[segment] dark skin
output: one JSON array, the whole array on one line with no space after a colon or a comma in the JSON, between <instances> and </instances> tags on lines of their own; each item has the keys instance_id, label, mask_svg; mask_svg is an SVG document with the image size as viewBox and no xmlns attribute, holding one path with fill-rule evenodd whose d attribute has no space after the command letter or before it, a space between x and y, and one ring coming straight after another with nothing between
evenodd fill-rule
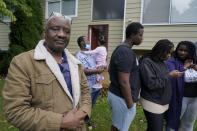
<instances>
[{"instance_id":1,"label":"dark skin","mask_svg":"<svg viewBox=\"0 0 197 131\"><path fill-rule=\"evenodd\" d=\"M184 45L180 45L177 51L180 61L181 59L184 63L184 70L185 70L190 67L194 68L197 72L197 65L195 65L191 59L187 59L188 54L188 50L186 46Z\"/></svg>"},{"instance_id":2,"label":"dark skin","mask_svg":"<svg viewBox=\"0 0 197 131\"><path fill-rule=\"evenodd\" d=\"M51 19L50 19L44 31L43 30L44 36L46 41L45 46L48 51L54 58L57 62L61 64L62 62L62 52L67 46L69 42L70 38L70 33L71 29L70 24L68 20L63 18L64 17L55 17ZM72 130L76 130L77 128L81 128L85 123L85 118L87 115L87 113L81 110L73 109L63 115L62 118L61 124L60 126L62 131L67 129Z\"/></svg>"},{"instance_id":3,"label":"dark skin","mask_svg":"<svg viewBox=\"0 0 197 131\"><path fill-rule=\"evenodd\" d=\"M95 69L84 69L84 73L87 75L98 74L102 73L104 70L104 68L103 67L99 67ZM80 48L82 52L85 51L87 51L86 47L85 49L86 44L89 44L89 42L87 38L85 36L84 39L81 43L81 44Z\"/></svg>"},{"instance_id":4,"label":"dark skin","mask_svg":"<svg viewBox=\"0 0 197 131\"><path fill-rule=\"evenodd\" d=\"M122 72L118 72L119 83L121 87L121 92L124 97L128 110L129 109L133 107L133 101L131 93L130 82L129 84L130 73ZM127 46L131 48L132 48L133 45L138 45L142 42L143 38L143 34L144 30L143 29L139 29L139 32L136 34L131 34L130 37L125 40L122 44ZM118 131L118 129L114 126L112 124L111 129L111 131Z\"/></svg>"},{"instance_id":5,"label":"dark skin","mask_svg":"<svg viewBox=\"0 0 197 131\"><path fill-rule=\"evenodd\" d=\"M171 48L170 52L166 52L158 56L158 59L162 60L163 61L169 60L167 59L170 58L172 53L174 50L174 48ZM174 71L169 72L169 75L174 78L177 78L183 75L183 72L181 72L177 70L172 70Z\"/></svg>"}]
</instances>

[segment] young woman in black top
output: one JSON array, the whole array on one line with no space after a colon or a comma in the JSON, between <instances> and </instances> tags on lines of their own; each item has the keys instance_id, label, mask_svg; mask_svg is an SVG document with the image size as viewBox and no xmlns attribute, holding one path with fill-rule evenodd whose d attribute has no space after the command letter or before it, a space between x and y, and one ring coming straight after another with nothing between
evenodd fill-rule
<instances>
[{"instance_id":1,"label":"young woman in black top","mask_svg":"<svg viewBox=\"0 0 197 131\"><path fill-rule=\"evenodd\" d=\"M140 60L140 66L141 88L141 103L147 120L148 128L147 126L147 131L162 131L163 127L163 123L164 115L165 112L168 108L171 97L172 90L171 87L171 78L176 77L180 77L183 73L176 70L171 72L169 72L169 71L165 63L165 62L171 55L174 49L174 47L173 43L166 39L162 40L159 40L156 44L152 49L151 52L143 56Z\"/></svg>"},{"instance_id":2,"label":"young woman in black top","mask_svg":"<svg viewBox=\"0 0 197 131\"><path fill-rule=\"evenodd\" d=\"M184 88L182 104L181 115L181 130L184 131L193 131L193 127L197 116L197 82L190 82L192 83L185 82L184 84ZM192 54L192 58L191 59L193 64L190 67L196 70L197 72L196 55L196 51L195 47L192 42L186 41L183 42L188 45L190 45L186 47L190 48L188 50L188 54ZM197 42L195 43L196 45L197 43Z\"/></svg>"}]
</instances>

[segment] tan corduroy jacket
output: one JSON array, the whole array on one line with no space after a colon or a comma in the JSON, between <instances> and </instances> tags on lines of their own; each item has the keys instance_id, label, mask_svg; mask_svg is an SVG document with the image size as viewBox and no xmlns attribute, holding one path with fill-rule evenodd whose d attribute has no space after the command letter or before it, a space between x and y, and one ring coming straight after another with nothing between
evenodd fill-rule
<instances>
[{"instance_id":1,"label":"tan corduroy jacket","mask_svg":"<svg viewBox=\"0 0 197 131\"><path fill-rule=\"evenodd\" d=\"M66 54L70 70L71 76L73 98L67 88L67 86L63 76L56 61L46 49L43 45L44 41L45 40L41 40L35 49L21 54L13 58L12 62L11 62L8 74L6 78L5 83L3 90L3 108L4 114L7 120L13 125L21 130L32 131L59 131L61 122L62 114L74 108L80 109L87 113L90 118L91 111L91 98L86 78L83 71L83 68L80 62L65 49ZM85 130L85 124L84 127L78 130Z\"/></svg>"}]
</instances>

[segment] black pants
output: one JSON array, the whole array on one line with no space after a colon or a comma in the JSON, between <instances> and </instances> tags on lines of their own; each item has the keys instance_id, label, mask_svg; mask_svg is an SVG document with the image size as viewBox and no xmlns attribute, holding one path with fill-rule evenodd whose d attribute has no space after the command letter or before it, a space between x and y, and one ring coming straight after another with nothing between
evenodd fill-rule
<instances>
[{"instance_id":1,"label":"black pants","mask_svg":"<svg viewBox=\"0 0 197 131\"><path fill-rule=\"evenodd\" d=\"M162 114L156 114L149 112L145 110L144 109L144 113L147 121L148 126L147 124L148 128L147 126L147 131L162 131L163 129L163 125L164 113Z\"/></svg>"}]
</instances>

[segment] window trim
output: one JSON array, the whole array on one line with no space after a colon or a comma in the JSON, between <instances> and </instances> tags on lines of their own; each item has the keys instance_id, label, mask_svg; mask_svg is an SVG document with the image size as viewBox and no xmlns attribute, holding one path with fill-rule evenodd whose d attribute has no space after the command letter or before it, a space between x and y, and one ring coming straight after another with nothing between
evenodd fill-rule
<instances>
[{"instance_id":1,"label":"window trim","mask_svg":"<svg viewBox=\"0 0 197 131\"><path fill-rule=\"evenodd\" d=\"M172 4L172 0L170 0L169 14L171 14L169 16L169 20L167 24L166 22L160 23L143 23L143 17L144 5L144 1L146 0L141 0L141 12L140 23L144 25L185 25L183 24L188 25L196 25L197 23L197 22L190 23L184 22L185 23L181 22L183 23L179 22L175 22L173 23L169 22L171 21L171 17L170 16L171 16Z\"/></svg>"},{"instance_id":2,"label":"window trim","mask_svg":"<svg viewBox=\"0 0 197 131\"><path fill-rule=\"evenodd\" d=\"M62 0L46 0L45 3L45 19L48 19L49 18L48 13L48 2L53 2L60 1L60 9L59 13L63 13L61 12L62 10ZM75 15L66 15L68 16L74 18L72 17L77 17L78 15L78 0L75 0Z\"/></svg>"}]
</instances>

